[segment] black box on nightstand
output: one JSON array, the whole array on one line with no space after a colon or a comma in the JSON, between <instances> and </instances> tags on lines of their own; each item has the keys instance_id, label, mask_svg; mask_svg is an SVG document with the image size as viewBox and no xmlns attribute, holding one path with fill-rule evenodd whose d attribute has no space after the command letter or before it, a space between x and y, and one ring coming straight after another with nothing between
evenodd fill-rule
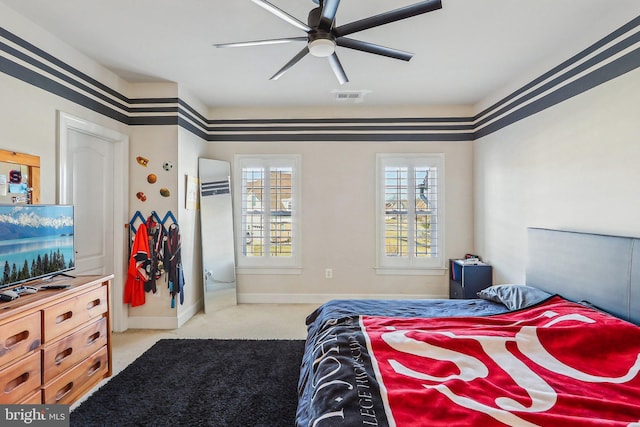
<instances>
[{"instance_id":1,"label":"black box on nightstand","mask_svg":"<svg viewBox=\"0 0 640 427\"><path fill-rule=\"evenodd\" d=\"M492 285L492 267L476 259L469 260L461 259L450 259L450 299L468 299L477 298L476 293L483 289Z\"/></svg>"}]
</instances>

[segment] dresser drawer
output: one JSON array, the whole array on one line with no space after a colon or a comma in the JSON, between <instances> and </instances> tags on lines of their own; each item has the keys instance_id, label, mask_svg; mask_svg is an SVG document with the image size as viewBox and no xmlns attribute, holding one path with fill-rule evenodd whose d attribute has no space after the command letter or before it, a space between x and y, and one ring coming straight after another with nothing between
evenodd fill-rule
<instances>
[{"instance_id":1,"label":"dresser drawer","mask_svg":"<svg viewBox=\"0 0 640 427\"><path fill-rule=\"evenodd\" d=\"M41 369L40 352L34 352L34 353L0 371L0 404L12 403L20 401L35 392L41 386Z\"/></svg>"},{"instance_id":2,"label":"dresser drawer","mask_svg":"<svg viewBox=\"0 0 640 427\"><path fill-rule=\"evenodd\" d=\"M46 383L95 352L107 344L107 318L101 318L101 319L78 331L57 341L47 344L43 350L43 373L44 383Z\"/></svg>"},{"instance_id":3,"label":"dresser drawer","mask_svg":"<svg viewBox=\"0 0 640 427\"><path fill-rule=\"evenodd\" d=\"M43 343L49 343L73 329L103 315L108 309L107 290L104 286L99 288L73 297L54 305L45 308L43 314Z\"/></svg>"},{"instance_id":4,"label":"dresser drawer","mask_svg":"<svg viewBox=\"0 0 640 427\"><path fill-rule=\"evenodd\" d=\"M41 315L39 311L22 318L0 325L0 366L4 365L23 356L39 347L41 340Z\"/></svg>"},{"instance_id":5,"label":"dresser drawer","mask_svg":"<svg viewBox=\"0 0 640 427\"><path fill-rule=\"evenodd\" d=\"M29 396L28 396L19 402L17 403L22 405L33 404L42 404L42 393L40 389L38 389L38 390Z\"/></svg>"},{"instance_id":6,"label":"dresser drawer","mask_svg":"<svg viewBox=\"0 0 640 427\"><path fill-rule=\"evenodd\" d=\"M70 404L85 393L91 388L100 382L101 379L105 378L108 371L108 348L105 346L82 362L44 386L44 404Z\"/></svg>"}]
</instances>

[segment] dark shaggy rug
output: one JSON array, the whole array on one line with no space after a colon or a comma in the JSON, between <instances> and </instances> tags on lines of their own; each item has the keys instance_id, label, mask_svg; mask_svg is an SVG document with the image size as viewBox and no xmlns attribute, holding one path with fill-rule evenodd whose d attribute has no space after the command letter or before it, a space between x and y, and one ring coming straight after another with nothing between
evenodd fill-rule
<instances>
[{"instance_id":1,"label":"dark shaggy rug","mask_svg":"<svg viewBox=\"0 0 640 427\"><path fill-rule=\"evenodd\" d=\"M267 427L293 426L297 404L297 384L304 345L303 340L238 340L173 339L159 341L130 365L109 381L70 414L70 426L263 426Z\"/></svg>"}]
</instances>

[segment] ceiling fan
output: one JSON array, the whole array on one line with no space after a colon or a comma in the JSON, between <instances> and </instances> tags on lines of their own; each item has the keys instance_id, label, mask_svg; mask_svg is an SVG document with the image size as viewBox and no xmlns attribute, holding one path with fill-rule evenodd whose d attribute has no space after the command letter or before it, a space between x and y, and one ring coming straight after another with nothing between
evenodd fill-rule
<instances>
[{"instance_id":1,"label":"ceiling fan","mask_svg":"<svg viewBox=\"0 0 640 427\"><path fill-rule=\"evenodd\" d=\"M367 42L346 37L347 35L436 10L442 8L441 0L428 0L338 26L335 25L335 18L340 0L313 0L318 6L310 11L306 24L265 0L252 0L253 2L292 25L306 32L307 36L260 40L230 43L214 44L217 48L239 47L300 42L307 42L306 46L276 73L269 80L277 80L304 57L308 54L318 57L327 57L331 67L339 82L343 84L349 81L335 51L336 46L339 46L401 60L408 61L413 57L411 53Z\"/></svg>"}]
</instances>

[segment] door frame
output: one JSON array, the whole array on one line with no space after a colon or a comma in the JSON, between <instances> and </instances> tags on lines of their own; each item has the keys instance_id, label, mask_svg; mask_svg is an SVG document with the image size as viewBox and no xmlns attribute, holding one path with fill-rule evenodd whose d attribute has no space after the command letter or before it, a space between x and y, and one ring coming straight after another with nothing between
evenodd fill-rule
<instances>
[{"instance_id":1,"label":"door frame","mask_svg":"<svg viewBox=\"0 0 640 427\"><path fill-rule=\"evenodd\" d=\"M113 268L114 278L112 282L110 295L112 312L111 316L112 320L111 325L113 331L120 332L128 329L128 311L120 296L123 295L126 259L128 255L127 235L125 227L128 223L129 208L128 189L129 165L128 161L129 145L129 136L78 117L58 111L58 136L57 140L58 162L57 199L59 204L69 203L70 199L68 192L67 171L68 167L67 163L68 141L69 131L77 131L103 140L113 144L114 152L114 163L113 176L114 180L113 195L113 228L114 232L113 241Z\"/></svg>"}]
</instances>

